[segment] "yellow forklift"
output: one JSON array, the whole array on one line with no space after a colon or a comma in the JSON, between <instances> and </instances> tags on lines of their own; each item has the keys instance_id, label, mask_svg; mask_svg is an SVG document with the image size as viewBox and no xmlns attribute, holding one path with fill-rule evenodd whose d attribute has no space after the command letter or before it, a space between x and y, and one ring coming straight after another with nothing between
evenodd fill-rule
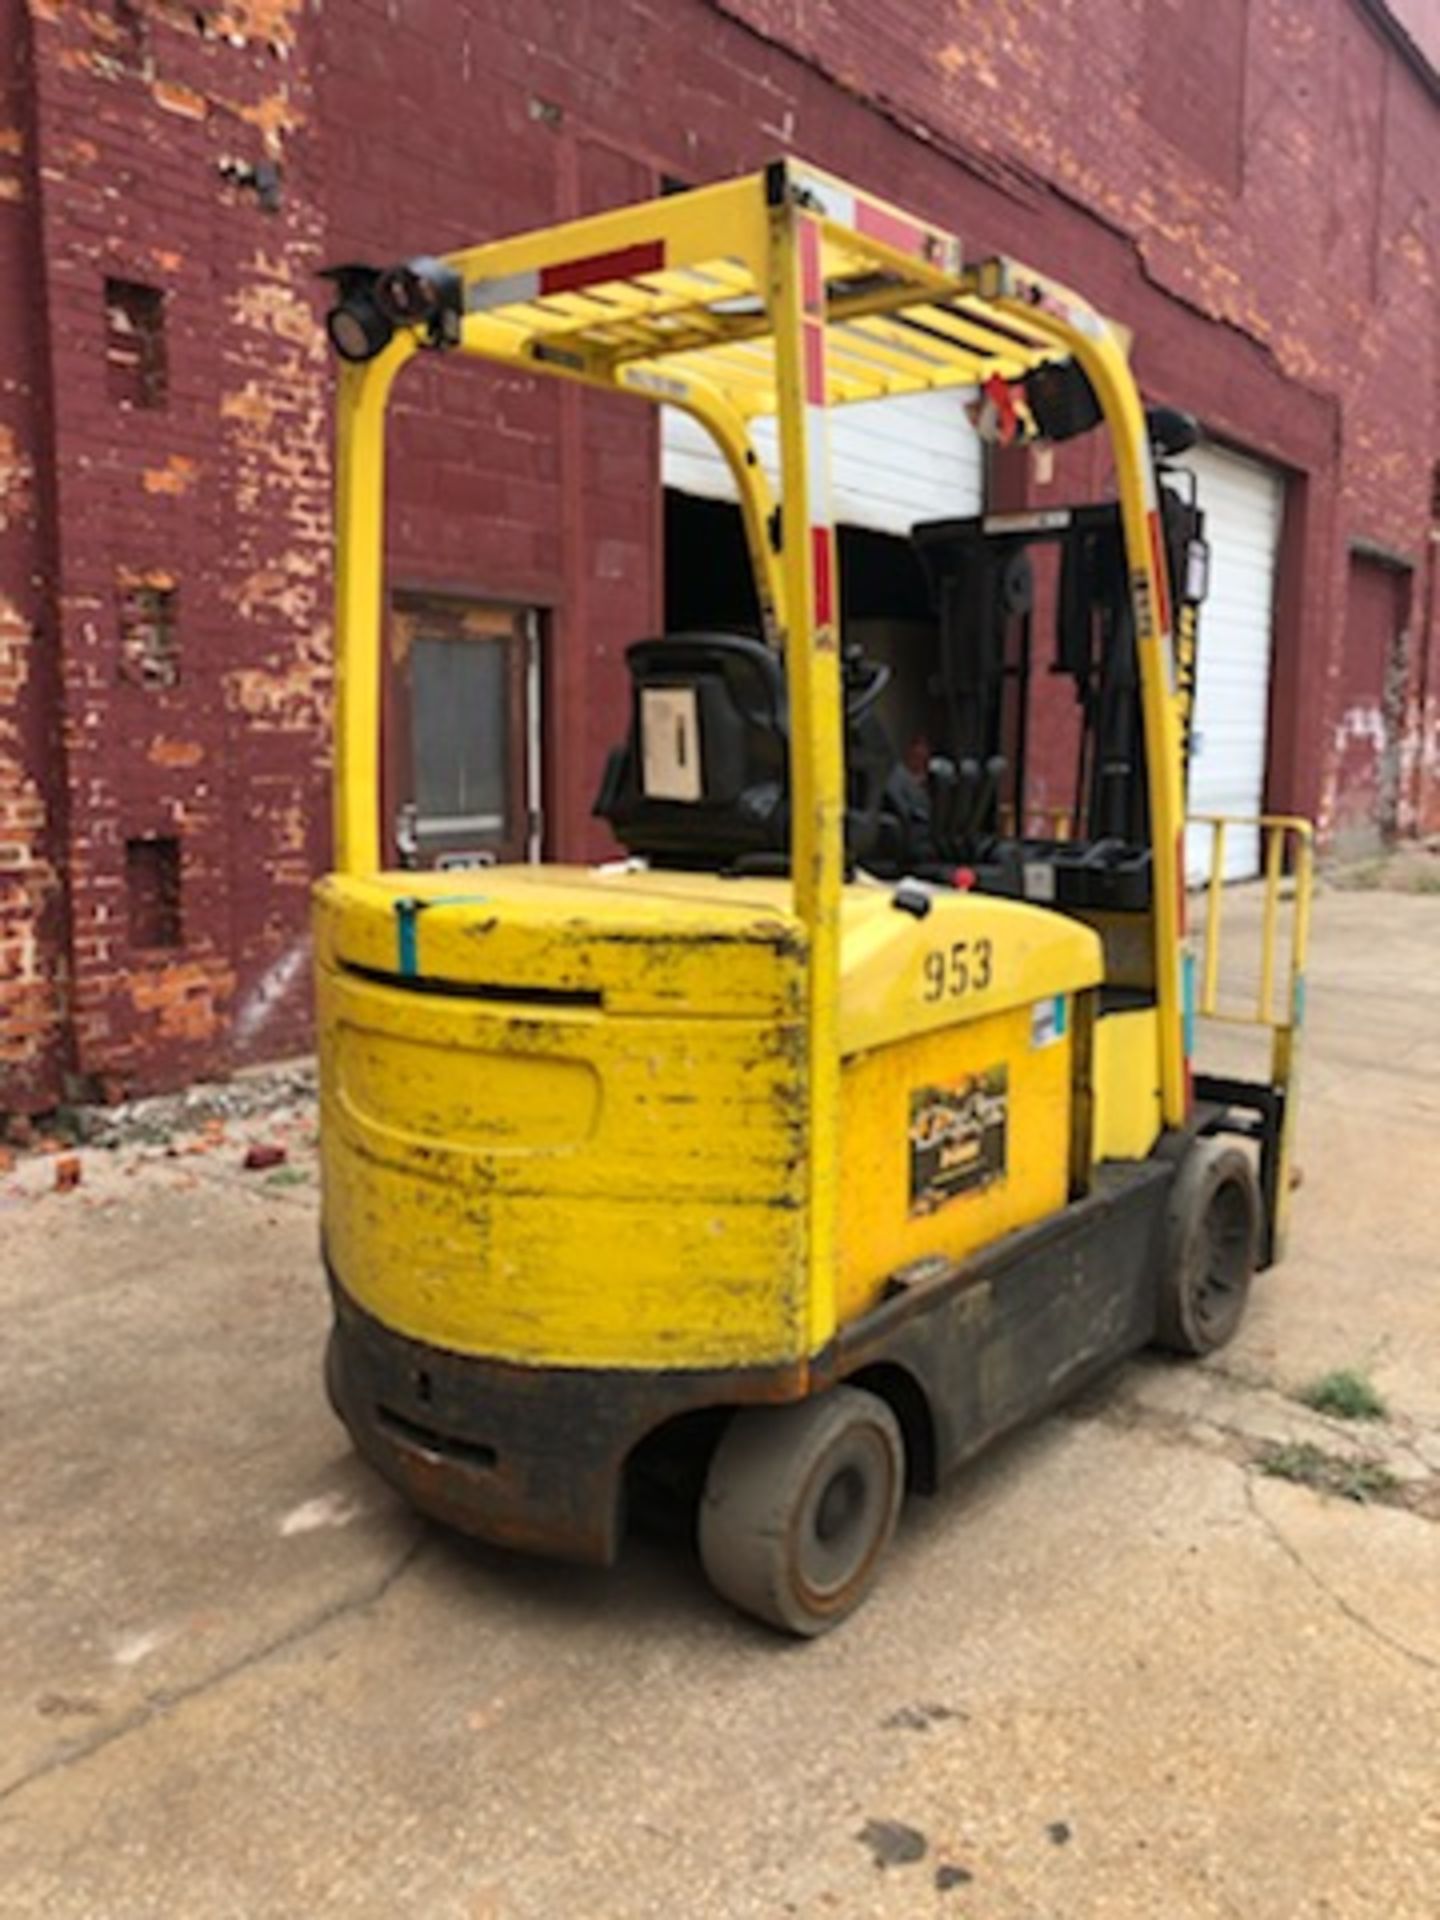
<instances>
[{"instance_id":1,"label":"yellow forklift","mask_svg":"<svg viewBox=\"0 0 1440 1920\"><path fill-rule=\"evenodd\" d=\"M327 1389L359 1452L426 1514L489 1542L595 1564L614 1560L630 1507L654 1488L692 1489L700 1558L719 1593L775 1627L813 1636L849 1615L872 1584L908 1488L928 1491L990 1440L1149 1342L1200 1355L1228 1340L1283 1233L1309 870L1305 823L1267 820L1266 964L1273 989L1275 916L1288 845L1297 878L1297 922L1267 1080L1192 1078L1181 770L1205 555L1199 512L1160 463L1186 436L1142 407L1121 336L1076 294L1007 259L966 260L955 236L794 159L746 177L392 268L343 266L326 328L343 365L338 410L336 861L315 896L322 1105L324 1255L334 1302ZM385 421L395 377L420 352L459 354L685 411L712 434L734 478L756 585L756 628L640 639L629 651L633 717L596 802L627 856L600 866L384 867L380 806ZM882 723L886 672L842 644L826 423L832 407L949 388L1026 438L1108 435L1118 499L1080 508L939 523L915 530L937 617L930 752L919 771L900 758ZM1024 770L1036 543L1060 544L1055 670L1070 676L1083 719L1075 804L1065 837L1035 835ZM750 436L761 416L778 419L779 499Z\"/></svg>"}]
</instances>

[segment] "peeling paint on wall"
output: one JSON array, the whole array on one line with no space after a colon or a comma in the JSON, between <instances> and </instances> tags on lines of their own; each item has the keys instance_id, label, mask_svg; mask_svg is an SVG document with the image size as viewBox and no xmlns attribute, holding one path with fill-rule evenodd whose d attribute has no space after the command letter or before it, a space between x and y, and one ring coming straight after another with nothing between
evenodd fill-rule
<instances>
[{"instance_id":1,"label":"peeling paint on wall","mask_svg":"<svg viewBox=\"0 0 1440 1920\"><path fill-rule=\"evenodd\" d=\"M34 470L30 452L21 446L16 431L0 421L0 535L15 524L28 521L33 511L33 488Z\"/></svg>"},{"instance_id":2,"label":"peeling paint on wall","mask_svg":"<svg viewBox=\"0 0 1440 1920\"><path fill-rule=\"evenodd\" d=\"M188 492L195 482L199 469L197 461L182 455L172 454L167 459L163 467L147 468L141 476L146 493L177 496Z\"/></svg>"},{"instance_id":3,"label":"peeling paint on wall","mask_svg":"<svg viewBox=\"0 0 1440 1920\"><path fill-rule=\"evenodd\" d=\"M33 632L13 603L0 596L0 1086L8 1072L18 1074L53 1037L60 1014L56 969L39 936L58 895L61 880L47 852L50 824L46 800L38 781L26 770L23 738L13 716L25 691Z\"/></svg>"}]
</instances>

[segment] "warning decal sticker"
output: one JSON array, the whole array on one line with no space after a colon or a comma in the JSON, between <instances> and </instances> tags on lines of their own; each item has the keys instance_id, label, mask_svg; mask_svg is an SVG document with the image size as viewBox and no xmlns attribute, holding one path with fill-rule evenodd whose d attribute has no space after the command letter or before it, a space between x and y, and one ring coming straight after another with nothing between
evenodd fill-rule
<instances>
[{"instance_id":1,"label":"warning decal sticker","mask_svg":"<svg viewBox=\"0 0 1440 1920\"><path fill-rule=\"evenodd\" d=\"M925 1086L911 1091L909 1125L910 1173L910 1215L928 1214L963 1194L985 1188L1005 1175L1007 1160L1008 1102L1008 1069L1002 1064L945 1086Z\"/></svg>"},{"instance_id":2,"label":"warning decal sticker","mask_svg":"<svg viewBox=\"0 0 1440 1920\"><path fill-rule=\"evenodd\" d=\"M1067 1022L1067 1003L1064 995L1056 995L1034 1003L1031 1012L1031 1049L1040 1049L1056 1043L1065 1037Z\"/></svg>"}]
</instances>

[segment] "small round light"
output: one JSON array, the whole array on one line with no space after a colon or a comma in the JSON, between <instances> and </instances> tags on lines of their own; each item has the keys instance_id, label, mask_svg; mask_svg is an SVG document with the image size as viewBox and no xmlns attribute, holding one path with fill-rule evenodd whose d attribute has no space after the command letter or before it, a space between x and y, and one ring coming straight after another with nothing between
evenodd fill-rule
<instances>
[{"instance_id":1,"label":"small round light","mask_svg":"<svg viewBox=\"0 0 1440 1920\"><path fill-rule=\"evenodd\" d=\"M352 363L362 363L374 357L389 343L394 330L392 322L381 313L369 293L355 291L332 308L326 316L326 329L332 345L341 358Z\"/></svg>"}]
</instances>

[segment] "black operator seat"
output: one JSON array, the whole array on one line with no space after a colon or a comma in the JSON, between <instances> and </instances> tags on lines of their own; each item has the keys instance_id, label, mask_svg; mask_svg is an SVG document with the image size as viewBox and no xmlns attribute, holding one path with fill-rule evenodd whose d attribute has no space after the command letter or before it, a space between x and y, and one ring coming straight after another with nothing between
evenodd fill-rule
<instances>
[{"instance_id":1,"label":"black operator seat","mask_svg":"<svg viewBox=\"0 0 1440 1920\"><path fill-rule=\"evenodd\" d=\"M633 687L628 739L611 752L593 812L607 821L626 850L660 864L721 867L749 854L783 854L788 842L788 713L783 665L777 653L758 639L729 633L695 632L635 641L625 653Z\"/></svg>"},{"instance_id":2,"label":"black operator seat","mask_svg":"<svg viewBox=\"0 0 1440 1920\"><path fill-rule=\"evenodd\" d=\"M788 705L783 661L775 651L755 637L723 632L690 632L637 641L625 653L633 687L627 740L611 752L593 812L607 821L625 850L661 866L786 872L790 832ZM847 859L886 872L903 870L914 831L911 784L874 709L889 673L851 653L844 665Z\"/></svg>"}]
</instances>

